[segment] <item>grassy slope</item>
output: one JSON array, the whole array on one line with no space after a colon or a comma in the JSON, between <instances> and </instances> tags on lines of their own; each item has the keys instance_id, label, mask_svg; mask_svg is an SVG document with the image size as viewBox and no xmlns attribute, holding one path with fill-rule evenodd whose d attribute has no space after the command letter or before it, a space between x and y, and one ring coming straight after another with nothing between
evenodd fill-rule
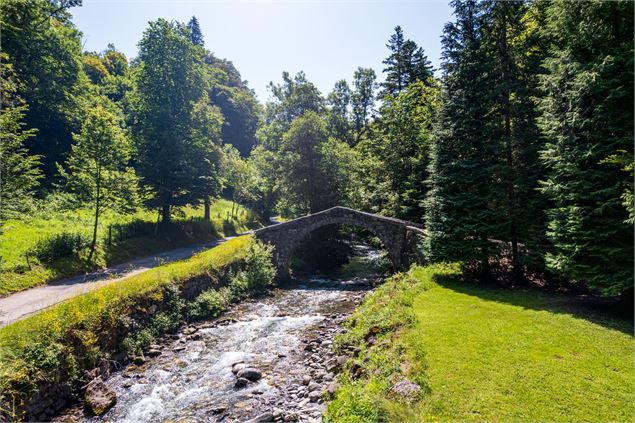
<instances>
[{"instance_id":1,"label":"grassy slope","mask_svg":"<svg viewBox=\"0 0 635 423\"><path fill-rule=\"evenodd\" d=\"M214 273L245 258L253 238L249 236L241 236L198 254L189 259L167 264L77 297L73 298L53 307L0 329L0 415L11 411L7 405L11 398L17 398L19 403L26 400L37 391L39 385L45 382L71 384L81 376L83 370L92 369L100 357L108 357L114 346L106 347L102 344L113 342L113 335L120 332L125 321L141 313L146 313L150 304L163 304L166 300L166 288L170 286L182 286L194 278L204 276L213 278Z\"/></svg>"},{"instance_id":2,"label":"grassy slope","mask_svg":"<svg viewBox=\"0 0 635 423\"><path fill-rule=\"evenodd\" d=\"M232 207L231 202L221 199L211 205L211 231L195 231L194 237L188 237L181 233L174 233L169 236L141 236L116 242L110 247L104 247L104 241L110 224L125 224L136 219L153 223L156 219L156 214L145 209L129 215L106 214L101 220L98 231L98 239L102 240L98 251L96 265L87 265L83 260L73 259L60 260L52 266L34 265L30 271L26 266L26 253L32 250L39 240L64 232L80 233L90 237L92 233L92 213L88 210L78 210L59 213L47 218L37 217L28 217L22 220L10 220L4 223L0 243L0 296L49 282L53 280L124 261L133 258L193 243L205 241L228 235L232 235L249 229L248 213L239 213L238 219L226 218ZM203 208L185 207L181 216L177 217L177 221L203 217Z\"/></svg>"},{"instance_id":3,"label":"grassy slope","mask_svg":"<svg viewBox=\"0 0 635 423\"><path fill-rule=\"evenodd\" d=\"M634 421L633 398L635 394L632 323L613 319L599 314L580 316L571 314L566 297L544 293L500 290L457 282L453 268L415 268L408 276L394 278L375 293L354 316L357 322L339 343L363 346L361 358L369 357L366 376L356 381L344 374L344 385L328 408L330 421L392 420L401 421L457 420L462 421ZM391 397L388 391L393 382L405 376L423 386L422 395L412 404L407 405ZM379 322L382 333L376 346L368 349L363 339L369 328Z\"/></svg>"}]
</instances>

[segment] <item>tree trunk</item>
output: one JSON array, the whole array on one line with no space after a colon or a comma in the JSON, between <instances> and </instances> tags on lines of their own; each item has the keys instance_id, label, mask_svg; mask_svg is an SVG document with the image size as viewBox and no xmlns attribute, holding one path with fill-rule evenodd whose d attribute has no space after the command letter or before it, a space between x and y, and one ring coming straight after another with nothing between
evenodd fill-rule
<instances>
[{"instance_id":1,"label":"tree trunk","mask_svg":"<svg viewBox=\"0 0 635 423\"><path fill-rule=\"evenodd\" d=\"M101 178L100 166L98 166L97 169L96 192L95 211L94 221L93 234L89 255L87 261L91 262L95 251L96 245L97 233L99 216L100 212Z\"/></svg>"},{"instance_id":2,"label":"tree trunk","mask_svg":"<svg viewBox=\"0 0 635 423\"><path fill-rule=\"evenodd\" d=\"M171 222L170 209L170 203L168 200L164 200L162 207L161 214L162 218L162 222L165 226L165 224L169 224Z\"/></svg>"},{"instance_id":3,"label":"tree trunk","mask_svg":"<svg viewBox=\"0 0 635 423\"><path fill-rule=\"evenodd\" d=\"M207 223L208 222L211 220L210 211L210 200L208 196L207 195L204 199L204 219Z\"/></svg>"},{"instance_id":4,"label":"tree trunk","mask_svg":"<svg viewBox=\"0 0 635 423\"><path fill-rule=\"evenodd\" d=\"M511 243L512 267L512 273L517 281L520 277L519 255L517 233L516 202L516 195L514 185L514 168L511 123L512 114L510 96L511 98L511 85L512 83L511 66L508 48L507 33L507 22L504 18L500 38L501 46L501 54L503 62L503 80L504 88L502 98L504 118L504 134L506 154L507 178L507 190L509 229L509 234Z\"/></svg>"}]
</instances>

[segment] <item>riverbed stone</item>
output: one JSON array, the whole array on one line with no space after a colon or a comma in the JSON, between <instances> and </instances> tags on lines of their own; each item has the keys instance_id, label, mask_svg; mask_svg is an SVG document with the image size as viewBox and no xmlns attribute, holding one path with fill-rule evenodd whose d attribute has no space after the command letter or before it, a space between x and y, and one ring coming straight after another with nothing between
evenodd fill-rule
<instances>
[{"instance_id":1,"label":"riverbed stone","mask_svg":"<svg viewBox=\"0 0 635 423\"><path fill-rule=\"evenodd\" d=\"M417 384L406 379L405 379L396 383L391 387L390 392L403 398L408 400L412 399L421 391L421 387Z\"/></svg>"},{"instance_id":2,"label":"riverbed stone","mask_svg":"<svg viewBox=\"0 0 635 423\"><path fill-rule=\"evenodd\" d=\"M333 396L336 392L339 387L339 384L336 382L332 382L328 384L326 388L326 392L331 396Z\"/></svg>"},{"instance_id":3,"label":"riverbed stone","mask_svg":"<svg viewBox=\"0 0 635 423\"><path fill-rule=\"evenodd\" d=\"M308 388L309 392L311 392L320 389L321 385L315 382L311 382L310 384L309 382Z\"/></svg>"},{"instance_id":4,"label":"riverbed stone","mask_svg":"<svg viewBox=\"0 0 635 423\"><path fill-rule=\"evenodd\" d=\"M116 404L117 400L116 394L112 389L108 388L100 377L98 377L89 383L86 389L84 396L85 401L88 408L95 416L100 416L106 413L110 408Z\"/></svg>"},{"instance_id":5,"label":"riverbed stone","mask_svg":"<svg viewBox=\"0 0 635 423\"><path fill-rule=\"evenodd\" d=\"M245 387L249 384L249 380L245 378L239 377L236 381L234 385L234 386L236 389L240 389Z\"/></svg>"},{"instance_id":6,"label":"riverbed stone","mask_svg":"<svg viewBox=\"0 0 635 423\"><path fill-rule=\"evenodd\" d=\"M309 400L312 402L317 402L321 397L321 392L317 391L313 391L309 393Z\"/></svg>"},{"instance_id":7,"label":"riverbed stone","mask_svg":"<svg viewBox=\"0 0 635 423\"><path fill-rule=\"evenodd\" d=\"M153 349L149 349L146 354L150 357L156 357L162 354L161 350L152 348Z\"/></svg>"},{"instance_id":8,"label":"riverbed stone","mask_svg":"<svg viewBox=\"0 0 635 423\"><path fill-rule=\"evenodd\" d=\"M237 374L238 372L246 367L246 364L242 362L240 362L232 365L232 373Z\"/></svg>"},{"instance_id":9,"label":"riverbed stone","mask_svg":"<svg viewBox=\"0 0 635 423\"><path fill-rule=\"evenodd\" d=\"M271 412L266 412L264 413L259 415L245 422L248 423L257 423L272 422L274 418L273 417L273 413Z\"/></svg>"},{"instance_id":10,"label":"riverbed stone","mask_svg":"<svg viewBox=\"0 0 635 423\"><path fill-rule=\"evenodd\" d=\"M254 382L262 378L262 372L259 370L255 368L251 367L246 367L237 372L237 377L240 378L244 378L250 381L254 381Z\"/></svg>"}]
</instances>

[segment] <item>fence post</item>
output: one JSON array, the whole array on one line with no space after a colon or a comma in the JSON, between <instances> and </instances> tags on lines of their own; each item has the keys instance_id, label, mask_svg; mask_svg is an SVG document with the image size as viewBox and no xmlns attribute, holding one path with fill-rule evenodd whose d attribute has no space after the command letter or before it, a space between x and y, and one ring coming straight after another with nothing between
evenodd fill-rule
<instances>
[{"instance_id":1,"label":"fence post","mask_svg":"<svg viewBox=\"0 0 635 423\"><path fill-rule=\"evenodd\" d=\"M33 270L32 269L29 259L29 252L26 252L25 255L26 256L26 260L29 270Z\"/></svg>"}]
</instances>

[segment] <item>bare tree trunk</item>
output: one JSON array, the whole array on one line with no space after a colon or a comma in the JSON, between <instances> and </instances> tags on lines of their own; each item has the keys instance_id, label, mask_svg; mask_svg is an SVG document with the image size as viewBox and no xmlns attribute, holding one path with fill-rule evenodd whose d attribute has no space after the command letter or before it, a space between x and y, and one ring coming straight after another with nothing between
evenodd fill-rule
<instances>
[{"instance_id":1,"label":"bare tree trunk","mask_svg":"<svg viewBox=\"0 0 635 423\"><path fill-rule=\"evenodd\" d=\"M169 201L165 200L164 201L162 205L162 212L161 210L162 222L164 224L168 224L171 222L170 209L170 205Z\"/></svg>"},{"instance_id":2,"label":"bare tree trunk","mask_svg":"<svg viewBox=\"0 0 635 423\"><path fill-rule=\"evenodd\" d=\"M88 258L87 262L91 262L95 251L96 245L97 233L99 216L100 212L101 180L101 168L98 164L97 170L96 191L95 213L94 220L93 234L92 241Z\"/></svg>"},{"instance_id":3,"label":"bare tree trunk","mask_svg":"<svg viewBox=\"0 0 635 423\"><path fill-rule=\"evenodd\" d=\"M516 200L516 196L514 184L514 168L512 138L511 125L511 118L512 112L510 99L511 95L510 90L511 82L511 66L508 47L506 20L502 24L500 40L501 44L501 54L503 58L503 80L504 88L502 97L504 118L504 133L506 152L508 212L509 224L509 232L512 250L512 271L516 279L520 276L519 257L517 233Z\"/></svg>"},{"instance_id":4,"label":"bare tree trunk","mask_svg":"<svg viewBox=\"0 0 635 423\"><path fill-rule=\"evenodd\" d=\"M208 222L211 220L210 211L210 200L208 196L205 196L204 201L204 219L207 223Z\"/></svg>"}]
</instances>

